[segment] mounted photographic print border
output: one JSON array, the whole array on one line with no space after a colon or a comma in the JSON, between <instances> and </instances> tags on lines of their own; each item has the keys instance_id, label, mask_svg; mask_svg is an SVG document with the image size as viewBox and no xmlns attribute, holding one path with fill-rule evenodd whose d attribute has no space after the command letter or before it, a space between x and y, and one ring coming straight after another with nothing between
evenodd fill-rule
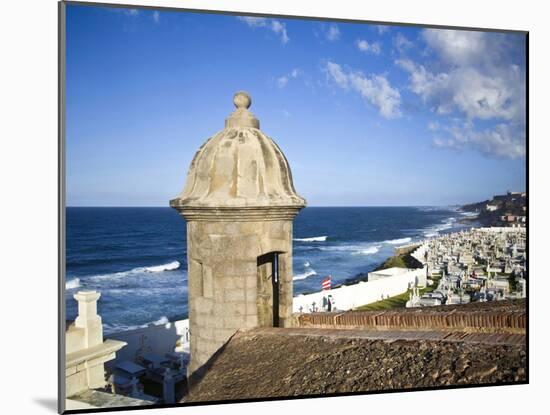
<instances>
[{"instance_id":1,"label":"mounted photographic print border","mask_svg":"<svg viewBox=\"0 0 550 415\"><path fill-rule=\"evenodd\" d=\"M158 408L238 402L264 401L396 392L520 384L528 383L529 288L527 271L529 267L528 188L529 147L528 106L529 79L528 75L529 37L528 32L519 31L368 21L298 16L292 16L159 7L77 2L59 2L59 15L59 231L59 412L69 413ZM342 48L355 54L353 63L346 64L327 57L316 62L318 72L313 76L299 65L288 65L285 71L266 73L266 89L241 91L241 87L230 85L232 92L224 91L225 102L212 101L205 90L172 102L191 108L200 106L202 112L211 110L217 114L226 108L225 128L203 147L199 145L223 126L223 118L211 120L205 115L204 125L190 127L190 132L198 141L188 145L193 153L200 148L189 170L185 189L178 195L179 188L172 188L172 194L164 200L171 205L170 218L162 211L149 211L144 217L148 199L137 200L134 210L122 212L113 206L124 206L123 199L107 197L91 203L86 197L68 199L82 183L82 176L68 178L68 164L84 163L86 154L93 154L95 144L88 144L79 150L77 159L68 159L67 122L74 123L75 111L68 113L67 66L71 58L67 53L68 31L67 7L110 10L113 17L119 19L133 19L147 12L148 25L153 27L160 22L164 13L200 16L238 17L242 30L248 30L250 35L279 47L293 41L287 29L288 22L310 22L311 37L324 47L334 47L343 35L342 24L364 25L370 36L353 33ZM313 131L309 137L317 137L331 123L344 125L344 114L365 109L369 110L365 117L372 125L403 118L403 114L418 114L433 136L431 146L439 150L457 151L453 154L475 153L466 169L479 167L476 163L487 159L488 169L503 160L520 173L520 179L512 180L512 184L523 182L525 187L489 198L496 194L487 189L487 199L472 199L460 206L461 218L454 213L418 209L420 197L410 202L403 199L374 199L375 208L361 212L357 210L366 203L352 194L337 195L331 199L328 185L326 200L320 192L310 192L315 180L303 181L299 176L309 169L298 166L299 175L290 173L290 168L298 164L286 160L301 160L295 154L305 154L305 148L293 147L285 139L283 126L285 121L294 128L304 128L303 132ZM455 78L449 81L450 73L437 73L438 68L420 64L399 51L412 47L410 38L396 36L384 41L372 41L373 34L384 35L386 28L409 30L434 29L432 33L447 30L518 37L519 53L512 60L516 65L505 70L499 67L493 73L506 73L492 83L484 84L488 79L472 79L479 82L480 89L489 85L489 92L482 92L476 106L472 107L471 97L462 97L460 89L470 82L459 77L468 75L468 71L454 74ZM429 372L437 384L407 385L396 376L396 384L362 390L340 388L347 381L340 379L336 369L366 358L362 351L371 345L387 344L394 361L387 364L391 370L409 363L398 359L411 353L405 343L420 347L423 353L434 354L437 358L457 352L454 348L425 350L433 342L449 345L459 341L472 347L466 355L453 362L462 365L461 376L472 381L458 382L455 374L430 368ZM243 383L240 390L236 389L234 397L226 396L214 387L214 380L227 381L218 371L236 370L231 361L239 363L235 350L248 350L251 357L265 362L265 355L260 352L270 351L275 357L278 350L294 351L301 361L308 356L301 355L308 346L320 359L319 368L324 374L307 371L295 361L291 361L284 378L290 373L295 373L313 382L294 385L299 380L290 377L288 382L294 389L288 388L286 394L272 396L261 394L268 389L258 389L258 397L247 396L245 392L250 385ZM155 263L142 258L143 262L135 262L127 257L114 265L102 263L101 254L94 245L68 234L67 220L69 215L82 226L76 233L92 235L96 239L95 229L109 217L115 224L133 226L145 235L150 234L157 238L154 228L173 229L182 234L177 238L167 231L168 239L156 239L151 244L176 250L180 246L180 254L186 254L186 258L175 259L151 248L147 255L159 260ZM447 264L444 270L430 274L430 268L440 264L428 254L447 242L433 242L457 234L461 244L485 244L496 252L484 252L492 258L507 256L500 271L490 263L484 264L485 278L481 278L477 261L464 252L462 262L456 260L452 268ZM190 298L185 310L168 316L162 306L146 317L129 317L125 320L115 318L121 298L116 296L128 289L165 293L151 301L138 296L129 306L137 310L144 300L164 305L186 296ZM319 121L302 113L295 113L300 96L290 92L285 96L278 93L290 88L299 81L302 87L311 91L323 86L325 97L313 99L308 103L315 112L315 100L321 105L334 104L334 108ZM318 224L329 222L337 223L346 235L352 234L355 227L365 234L376 228L370 220L377 218L379 224L397 223L404 215L423 229L419 234L407 233L409 224L369 239L345 239L338 229L328 231ZM232 154L239 166L244 165L252 153L254 160L260 160L258 170L250 181L235 179L235 175L227 173L232 165L219 143L232 142L236 137L243 146ZM394 51L391 60L402 72L399 87L391 83L390 78L381 66L372 71L358 68L359 59L370 59L373 63L387 47ZM498 356L505 356L507 350L516 350L516 360L504 363L505 381L493 381L500 368L478 356L476 349L479 344L488 344L487 350L497 350ZM197 386L194 400L181 402L181 397L164 393L166 385L173 386L184 380ZM158 353L153 342L144 347L145 338L151 339L154 331L161 338L170 338L178 342L178 353ZM87 403L81 407L67 407L67 378L72 376L70 398L85 390L102 390L95 398L86 394ZM492 49L475 49L475 57L467 46L460 55L445 55L445 49L440 49L451 68L458 63L452 59L479 59L479 54ZM427 296L430 292L428 280L439 287L443 278L449 278L456 286L446 286L447 292L445 299L440 299L435 295ZM516 81L524 85L519 94L513 93L503 98L492 93L508 87L497 83L502 79L512 83ZM67 274L67 238L83 247L80 258L73 250L71 274ZM124 239L110 239L114 248L123 251L136 242L124 234ZM112 394L117 397L116 388L120 388L120 397L99 407L89 403L110 399L103 387L93 387L103 382ZM386 282L395 281L396 287L382 292L369 293L377 280ZM418 305L424 302L441 308L444 300L449 305L447 311L437 307L418 318ZM461 113L463 122L446 119L447 124L429 119L432 111L435 119L446 114ZM518 227L512 231L502 231L495 237L491 231L467 231L472 226L479 228ZM429 327L431 338L402 333L419 325L425 333ZM344 200L338 209L350 208L346 211L306 207L306 205L332 206L340 199ZM413 311L390 308L391 300L398 298L401 305L408 302ZM179 166L178 186L183 184L188 163L181 162ZM212 88L216 88L217 71L198 66L199 70L212 76ZM239 54L224 55L222 46L216 59L239 60ZM136 32L135 21L125 22L125 36ZM345 372L355 382L367 382L364 375L354 376L349 368ZM184 279L186 284L192 280L201 282L181 290L175 286ZM454 96L449 99L449 87L444 82L453 82L458 86ZM415 108L407 94L426 104L426 108ZM358 218L355 224L338 222L338 218L354 216ZM511 304L487 300L491 292L491 300L515 296ZM326 346L327 342L342 360L332 360ZM227 270L229 282L220 282L219 269ZM389 200L394 206L390 212L381 210L385 200ZM435 36L430 39L431 45L441 46L444 40ZM216 164L223 173L209 172L205 166ZM492 55L487 55L480 65L493 66ZM139 79L135 85L127 85L123 93L131 95L133 88L139 85ZM154 149L146 142L141 142L145 151L154 155ZM202 244L209 244L207 251L215 254L210 258L204 256ZM452 39L453 45L461 51L463 39ZM357 294L370 299L363 304L356 304ZM144 178L125 184L140 183L155 188ZM428 324L419 322L430 312L434 315ZM191 333L195 333L200 342L188 344ZM114 357L121 355L126 363L116 366ZM461 309L466 291L471 305ZM405 156L399 149L400 141L395 148L395 153L404 160ZM273 131L279 145L263 132ZM188 246L183 249L181 236L185 232ZM116 126L116 120L105 117L102 121ZM345 264L332 270L330 264L336 261ZM90 259L88 265L83 265L86 255L99 255ZM319 144L302 133L302 140L312 140L311 147ZM312 128L313 124L323 124L323 118L327 121L326 127ZM110 374L109 379L102 379L105 366ZM151 229L139 227L145 222L153 223ZM102 264L93 269L86 267L95 261ZM355 119L353 127L360 127L361 116ZM404 202L416 206L412 211L408 206L399 208ZM251 254L254 259L253 266L245 261ZM211 258L222 258L225 253L230 257L220 262ZM196 322L188 321L192 308ZM147 277L156 277L154 285L149 284ZM86 210L90 204L102 212ZM207 243L208 235L221 235ZM278 106L269 104L270 93ZM127 73L118 79L131 79L131 74ZM176 162L167 152L168 164ZM324 140L319 146L328 146L331 140ZM383 355L375 355L378 363L384 359ZM355 100L353 108L344 99ZM175 152L180 149L170 137ZM412 261L402 265L395 266L398 261ZM311 186L298 186L298 180ZM157 194L152 205L156 206L159 199ZM209 371L216 374L212 379L207 376ZM121 237L122 234L112 234L109 238ZM253 372L245 372L254 381ZM408 284L403 293L402 281ZM452 275L463 275L458 279L452 279ZM329 155L319 152L320 159ZM94 190L89 184L83 190ZM188 226L186 231L175 226ZM251 49L255 54L263 48ZM234 263L235 255L243 255ZM358 308L356 314L346 312ZM460 323L455 319L454 315L460 315ZM135 172L134 167L128 164L127 168ZM375 302L369 295L378 295ZM321 329L327 330L325 334L318 334ZM397 176L385 176L393 181ZM113 307L103 307L106 301ZM402 269L414 270L403 274ZM111 253L104 253L104 258L110 257ZM243 171L236 176L240 177L248 171ZM382 325L388 330L377 330ZM247 68L249 74L256 68ZM191 305L191 296L197 300ZM284 106L295 105L293 110ZM186 370L189 378L181 374ZM209 60L203 57L202 65ZM163 401L178 401L167 403L157 403ZM72 74L79 69L75 65ZM207 181L202 179L211 173ZM457 331L449 327L461 327ZM86 24L94 25L93 19ZM324 256L318 253L331 252ZM372 365L364 370L373 370ZM525 168L521 172L521 161ZM236 334L237 329L245 329ZM137 356L134 361L129 356ZM128 251L124 255L133 255Z\"/></svg>"}]
</instances>

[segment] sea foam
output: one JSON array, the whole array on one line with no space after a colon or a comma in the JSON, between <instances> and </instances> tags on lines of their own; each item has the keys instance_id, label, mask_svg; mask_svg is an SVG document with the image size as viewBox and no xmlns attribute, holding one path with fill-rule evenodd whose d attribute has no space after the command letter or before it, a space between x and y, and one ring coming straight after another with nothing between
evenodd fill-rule
<instances>
[{"instance_id":1,"label":"sea foam","mask_svg":"<svg viewBox=\"0 0 550 415\"><path fill-rule=\"evenodd\" d=\"M295 241L302 242L323 242L327 240L327 236L316 236L318 237L300 238L296 238L292 239Z\"/></svg>"},{"instance_id":2,"label":"sea foam","mask_svg":"<svg viewBox=\"0 0 550 415\"><path fill-rule=\"evenodd\" d=\"M66 280L65 289L68 290L75 289L80 287L80 279L78 278L74 278L67 281Z\"/></svg>"},{"instance_id":3,"label":"sea foam","mask_svg":"<svg viewBox=\"0 0 550 415\"><path fill-rule=\"evenodd\" d=\"M295 275L293 278L293 280L303 280L313 275L317 275L317 272L314 270L310 268L303 272L305 273Z\"/></svg>"},{"instance_id":4,"label":"sea foam","mask_svg":"<svg viewBox=\"0 0 550 415\"><path fill-rule=\"evenodd\" d=\"M123 332L136 330L146 328L152 325L156 326L160 325L164 325L170 323L169 319L165 316L161 316L158 320L143 324L129 325L121 324L113 323L115 324L103 323L104 334L108 334L119 333Z\"/></svg>"},{"instance_id":5,"label":"sea foam","mask_svg":"<svg viewBox=\"0 0 550 415\"><path fill-rule=\"evenodd\" d=\"M405 237L407 238L401 238L397 239L389 240L384 241L384 243L396 245L411 242L412 239L409 237Z\"/></svg>"},{"instance_id":6,"label":"sea foam","mask_svg":"<svg viewBox=\"0 0 550 415\"><path fill-rule=\"evenodd\" d=\"M167 317L166 316L162 316L157 320L149 324L156 325L161 325L169 323L169 321Z\"/></svg>"},{"instance_id":7,"label":"sea foam","mask_svg":"<svg viewBox=\"0 0 550 415\"><path fill-rule=\"evenodd\" d=\"M160 265L156 266L147 267L143 267L143 271L146 272L151 272L155 273L158 272L169 271L177 269L181 266L180 265L179 261L174 261L167 264Z\"/></svg>"},{"instance_id":8,"label":"sea foam","mask_svg":"<svg viewBox=\"0 0 550 415\"><path fill-rule=\"evenodd\" d=\"M107 274L97 275L89 278L93 280L113 279L117 279L138 274L149 273L158 273L166 271L172 271L178 269L181 265L179 261L172 261L172 262L165 264L155 266L143 267L139 267L126 271L119 272Z\"/></svg>"},{"instance_id":9,"label":"sea foam","mask_svg":"<svg viewBox=\"0 0 550 415\"><path fill-rule=\"evenodd\" d=\"M440 232L448 230L454 227L457 220L455 217L451 217L447 219L442 221L441 223L434 226L431 226L425 229L424 229L423 233L424 237L429 238L436 237L440 235Z\"/></svg>"},{"instance_id":10,"label":"sea foam","mask_svg":"<svg viewBox=\"0 0 550 415\"><path fill-rule=\"evenodd\" d=\"M370 255L375 254L380 251L378 250L382 247L379 245L375 245L377 246L372 246L367 248L356 251L354 254L359 255Z\"/></svg>"}]
</instances>

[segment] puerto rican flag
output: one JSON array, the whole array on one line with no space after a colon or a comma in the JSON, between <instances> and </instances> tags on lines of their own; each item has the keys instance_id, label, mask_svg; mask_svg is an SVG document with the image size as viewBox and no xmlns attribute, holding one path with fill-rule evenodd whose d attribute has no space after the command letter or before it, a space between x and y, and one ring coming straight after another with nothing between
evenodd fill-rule
<instances>
[{"instance_id":1,"label":"puerto rican flag","mask_svg":"<svg viewBox=\"0 0 550 415\"><path fill-rule=\"evenodd\" d=\"M329 290L331 287L331 275L329 275L329 276L323 279L322 282L322 290Z\"/></svg>"}]
</instances>

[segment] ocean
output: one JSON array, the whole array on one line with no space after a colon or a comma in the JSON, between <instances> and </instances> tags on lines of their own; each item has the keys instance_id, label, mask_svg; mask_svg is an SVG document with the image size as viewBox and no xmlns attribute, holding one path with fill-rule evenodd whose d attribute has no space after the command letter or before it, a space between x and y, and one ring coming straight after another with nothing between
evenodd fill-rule
<instances>
[{"instance_id":1,"label":"ocean","mask_svg":"<svg viewBox=\"0 0 550 415\"><path fill-rule=\"evenodd\" d=\"M184 219L172 208L124 208L68 207L66 211L66 306L68 319L75 319L78 307L72 296L79 290L92 289L101 292L98 308L106 334L143 327L149 324L159 324L187 317L187 291L186 228ZM295 218L293 247L294 295L321 290L321 280L330 274L334 285L363 273L371 271L391 255L397 246L469 227L460 221L466 214L453 207L307 207Z\"/></svg>"}]
</instances>

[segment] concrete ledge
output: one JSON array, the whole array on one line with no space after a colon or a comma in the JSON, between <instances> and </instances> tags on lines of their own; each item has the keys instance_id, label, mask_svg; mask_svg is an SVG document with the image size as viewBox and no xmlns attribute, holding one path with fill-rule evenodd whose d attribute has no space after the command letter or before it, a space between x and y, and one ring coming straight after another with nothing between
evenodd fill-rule
<instances>
[{"instance_id":1,"label":"concrete ledge","mask_svg":"<svg viewBox=\"0 0 550 415\"><path fill-rule=\"evenodd\" d=\"M270 327L268 328L260 328L249 330L245 332L239 332L235 337L251 337L259 335L298 336L319 337L330 339L360 339L394 341L415 341L422 340L469 343L498 344L525 345L526 340L524 334L512 333L466 333L462 331L457 331L427 330L423 331L413 330L390 330L386 331L372 330L367 330L310 328L278 328Z\"/></svg>"},{"instance_id":2,"label":"concrete ledge","mask_svg":"<svg viewBox=\"0 0 550 415\"><path fill-rule=\"evenodd\" d=\"M150 405L154 403L151 402L133 398L127 396L111 394L95 390L87 390L87 391L77 394L66 400L66 409L71 410L99 408L121 407Z\"/></svg>"},{"instance_id":3,"label":"concrete ledge","mask_svg":"<svg viewBox=\"0 0 550 415\"><path fill-rule=\"evenodd\" d=\"M103 343L93 347L77 351L66 355L66 367L67 369L82 363L86 361L97 359L103 356L108 356L124 347L128 343L124 342L115 340L108 339Z\"/></svg>"}]
</instances>

